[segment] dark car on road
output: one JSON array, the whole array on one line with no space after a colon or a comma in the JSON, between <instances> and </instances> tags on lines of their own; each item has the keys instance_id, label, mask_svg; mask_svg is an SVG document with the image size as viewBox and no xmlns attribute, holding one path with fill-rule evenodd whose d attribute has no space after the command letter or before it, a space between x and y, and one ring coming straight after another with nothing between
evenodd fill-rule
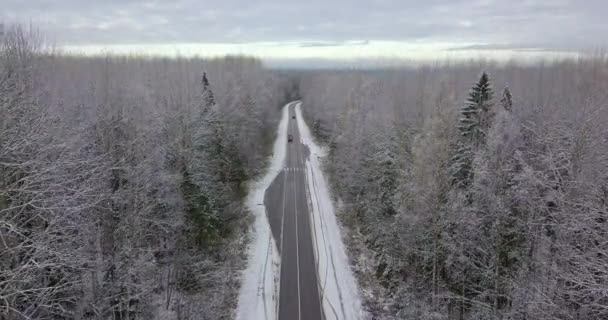
<instances>
[{"instance_id":1,"label":"dark car on road","mask_svg":"<svg viewBox=\"0 0 608 320\"><path fill-rule=\"evenodd\" d=\"M293 135L289 134L287 138L288 142L292 142L293 140Z\"/></svg>"}]
</instances>

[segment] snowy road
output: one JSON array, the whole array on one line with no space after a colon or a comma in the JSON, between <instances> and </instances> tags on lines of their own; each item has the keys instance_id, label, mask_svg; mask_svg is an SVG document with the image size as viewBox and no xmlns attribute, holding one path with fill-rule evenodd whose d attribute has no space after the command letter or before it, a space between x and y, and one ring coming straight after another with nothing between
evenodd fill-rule
<instances>
[{"instance_id":1,"label":"snowy road","mask_svg":"<svg viewBox=\"0 0 608 320\"><path fill-rule=\"evenodd\" d=\"M342 240L340 227L335 214L327 181L322 172L320 160L325 154L325 150L315 144L309 129L302 117L300 102L296 101L285 105L277 134L270 165L265 176L250 185L247 204L256 219L253 227L247 268L244 272L236 315L237 320L293 320L318 320L325 319L348 320L365 319L356 282L352 273ZM291 133L293 141L289 142L287 137Z\"/></svg>"},{"instance_id":2,"label":"snowy road","mask_svg":"<svg viewBox=\"0 0 608 320\"><path fill-rule=\"evenodd\" d=\"M267 190L265 198L265 204L273 236L278 245L281 259L278 316L279 320L295 319L310 320L324 319L320 297L312 236L311 219L306 190L305 160L309 157L308 148L302 144L295 115L295 103L289 106L289 115L288 134L293 135L293 142L287 142L287 150L284 168Z\"/></svg>"}]
</instances>

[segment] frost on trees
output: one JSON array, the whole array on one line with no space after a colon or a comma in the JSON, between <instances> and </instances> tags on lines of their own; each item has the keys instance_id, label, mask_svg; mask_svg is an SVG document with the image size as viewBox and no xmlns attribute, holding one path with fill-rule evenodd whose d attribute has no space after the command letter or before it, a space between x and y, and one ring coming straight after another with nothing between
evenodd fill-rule
<instances>
[{"instance_id":1,"label":"frost on trees","mask_svg":"<svg viewBox=\"0 0 608 320\"><path fill-rule=\"evenodd\" d=\"M182 171L183 178L181 186L184 197L187 215L191 223L188 228L192 234L197 245L201 247L213 244L219 237L222 228L220 213L225 201L221 195L223 190L223 184L220 177L224 149L222 137L222 124L215 109L216 105L214 93L211 89L207 74L203 72L199 102L198 114L193 125L192 149L193 153L189 166Z\"/></svg>"},{"instance_id":2,"label":"frost on trees","mask_svg":"<svg viewBox=\"0 0 608 320\"><path fill-rule=\"evenodd\" d=\"M502 106L506 111L511 112L513 106L512 95L509 88L507 87L505 87L502 94L502 98L501 98L500 102Z\"/></svg>"},{"instance_id":3,"label":"frost on trees","mask_svg":"<svg viewBox=\"0 0 608 320\"><path fill-rule=\"evenodd\" d=\"M472 178L472 163L475 152L485 141L485 137L492 122L492 105L493 92L488 75L484 72L479 80L472 88L466 103L461 109L458 127L460 135L452 161L450 169L454 185L467 186L470 182Z\"/></svg>"}]
</instances>

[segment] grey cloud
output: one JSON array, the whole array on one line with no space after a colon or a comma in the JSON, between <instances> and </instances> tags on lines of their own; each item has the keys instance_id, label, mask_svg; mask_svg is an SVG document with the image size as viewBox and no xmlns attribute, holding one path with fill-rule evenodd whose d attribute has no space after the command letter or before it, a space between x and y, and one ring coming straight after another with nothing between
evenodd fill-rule
<instances>
[{"instance_id":1,"label":"grey cloud","mask_svg":"<svg viewBox=\"0 0 608 320\"><path fill-rule=\"evenodd\" d=\"M0 8L0 21L33 22L61 44L127 44L202 42L239 43L267 41L296 41L305 46L345 45L350 41L361 39L377 40L450 42L524 44L530 48L602 46L608 41L608 28L602 13L608 11L608 2L601 0L522 0L518 1L496 0L373 0L363 1L335 0L331 1L313 0L304 1L286 0L251 1L241 0L176 0L172 1L150 0L114 0L94 1L72 0L4 0Z\"/></svg>"},{"instance_id":2,"label":"grey cloud","mask_svg":"<svg viewBox=\"0 0 608 320\"><path fill-rule=\"evenodd\" d=\"M557 46L553 44L545 44L541 43L529 44L520 44L510 43L494 44L481 44L461 46L452 47L447 49L447 51L493 51L508 50L518 52L553 52L560 51L558 52L576 51L578 48L571 48L567 46Z\"/></svg>"},{"instance_id":3,"label":"grey cloud","mask_svg":"<svg viewBox=\"0 0 608 320\"><path fill-rule=\"evenodd\" d=\"M349 46L364 46L369 44L369 43L368 39L364 41L344 41L322 42L304 42L299 44L299 47L305 48L308 47L328 47Z\"/></svg>"}]
</instances>

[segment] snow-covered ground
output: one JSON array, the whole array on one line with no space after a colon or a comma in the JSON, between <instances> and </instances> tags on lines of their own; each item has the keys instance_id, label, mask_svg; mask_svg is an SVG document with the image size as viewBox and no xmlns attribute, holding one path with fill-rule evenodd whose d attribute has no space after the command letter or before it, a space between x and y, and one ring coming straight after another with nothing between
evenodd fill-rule
<instances>
[{"instance_id":1,"label":"snow-covered ground","mask_svg":"<svg viewBox=\"0 0 608 320\"><path fill-rule=\"evenodd\" d=\"M307 195L311 212L311 222L313 226L313 238L315 242L315 254L317 261L323 308L327 319L349 320L354 319L365 319L365 314L361 307L361 300L355 278L352 272L342 239L341 232L334 209L327 182L321 169L320 159L326 155L325 150L315 144L310 131L303 119L300 107L302 103L298 103L296 107L297 123L301 138L301 142L310 149L310 157L306 161Z\"/></svg>"},{"instance_id":2,"label":"snow-covered ground","mask_svg":"<svg viewBox=\"0 0 608 320\"><path fill-rule=\"evenodd\" d=\"M266 213L266 209L264 205L264 198L265 192L272 182L282 170L286 155L288 116L288 107L284 106L282 116L278 129L277 138L273 147L273 157L265 175L261 179L250 184L246 204L255 217L254 228L250 233L252 237L249 247L247 267L243 272L243 276L236 313L236 320L257 320L276 319L278 300L277 292L279 284L280 256L278 252L276 243L273 239Z\"/></svg>"}]
</instances>

